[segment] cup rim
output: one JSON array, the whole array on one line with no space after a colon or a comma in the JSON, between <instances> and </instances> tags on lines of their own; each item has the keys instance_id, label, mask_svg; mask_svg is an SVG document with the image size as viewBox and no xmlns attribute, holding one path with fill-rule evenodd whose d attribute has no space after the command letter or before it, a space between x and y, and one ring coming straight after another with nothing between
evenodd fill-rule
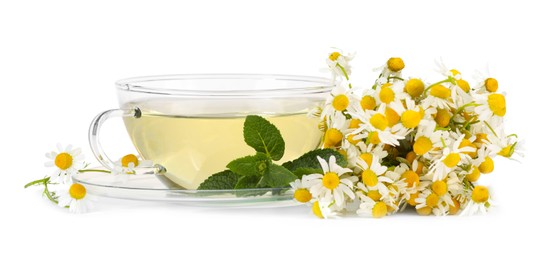
<instances>
[{"instance_id":1,"label":"cup rim","mask_svg":"<svg viewBox=\"0 0 552 260\"><path fill-rule=\"evenodd\" d=\"M153 94L187 95L200 96L254 96L266 94L280 94L289 95L312 94L329 93L333 87L331 79L321 77L277 74L171 74L167 75L161 75L134 77L122 79L115 82L117 90ZM315 83L309 86L294 88L281 88L251 89L213 90L185 89L181 89L157 87L145 86L144 82L175 80L208 80L211 79L227 79L274 80L299 81Z\"/></svg>"}]
</instances>

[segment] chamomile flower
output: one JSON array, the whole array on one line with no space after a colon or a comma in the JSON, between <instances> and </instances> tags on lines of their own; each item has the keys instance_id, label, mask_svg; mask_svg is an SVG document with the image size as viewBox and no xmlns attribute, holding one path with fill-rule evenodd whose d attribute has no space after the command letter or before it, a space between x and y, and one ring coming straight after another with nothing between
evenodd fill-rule
<instances>
[{"instance_id":1,"label":"chamomile flower","mask_svg":"<svg viewBox=\"0 0 552 260\"><path fill-rule=\"evenodd\" d=\"M442 180L455 168L462 163L467 163L471 157L467 153L475 151L473 147L468 146L460 148L460 145L463 139L463 135L455 141L450 145L443 149L442 155L436 157L434 161L430 167L429 173L433 178L434 181Z\"/></svg>"},{"instance_id":2,"label":"chamomile flower","mask_svg":"<svg viewBox=\"0 0 552 260\"><path fill-rule=\"evenodd\" d=\"M441 84L437 84L429 87L425 90L428 94L426 98L422 102L422 108L425 109L432 107L443 109L455 106L452 102L451 95L452 93L450 88L445 85Z\"/></svg>"},{"instance_id":3,"label":"chamomile flower","mask_svg":"<svg viewBox=\"0 0 552 260\"><path fill-rule=\"evenodd\" d=\"M291 189L294 195L294 199L299 202L302 203L306 203L311 201L312 199L312 195L309 190L311 184L305 177L304 179L304 174L302 179L298 179L293 182L290 183Z\"/></svg>"},{"instance_id":4,"label":"chamomile flower","mask_svg":"<svg viewBox=\"0 0 552 260\"><path fill-rule=\"evenodd\" d=\"M46 157L50 160L45 163L45 167L55 167L54 171L50 175L50 181L53 183L69 183L72 175L78 172L79 168L84 166L83 164L84 156L81 152L81 148L75 148L71 145L64 147L60 144L57 144L57 151L46 153Z\"/></svg>"},{"instance_id":5,"label":"chamomile flower","mask_svg":"<svg viewBox=\"0 0 552 260\"><path fill-rule=\"evenodd\" d=\"M487 187L483 186L475 186L471 192L471 200L467 204L463 211L462 210L461 216L467 216L476 214L480 213L485 214L487 213L488 209L493 203L491 199L490 193Z\"/></svg>"},{"instance_id":6,"label":"chamomile flower","mask_svg":"<svg viewBox=\"0 0 552 260\"><path fill-rule=\"evenodd\" d=\"M395 77L400 78L402 74L403 73L401 73L405 66L405 64L402 58L398 57L392 57L388 59L386 63L381 66L374 69L374 71L381 71L380 75L377 81L378 83L382 84L391 80L391 77Z\"/></svg>"},{"instance_id":7,"label":"chamomile flower","mask_svg":"<svg viewBox=\"0 0 552 260\"><path fill-rule=\"evenodd\" d=\"M335 202L331 201L323 200L317 200L312 204L312 208L311 209L314 215L322 219L335 218L339 216L339 211L340 210L335 207Z\"/></svg>"},{"instance_id":8,"label":"chamomile flower","mask_svg":"<svg viewBox=\"0 0 552 260\"><path fill-rule=\"evenodd\" d=\"M367 216L375 218L380 218L386 216L388 213L388 206L382 201L376 201L370 197L363 194L364 193L359 193L359 197L361 201L359 208L356 213L361 216Z\"/></svg>"},{"instance_id":9,"label":"chamomile flower","mask_svg":"<svg viewBox=\"0 0 552 260\"><path fill-rule=\"evenodd\" d=\"M444 63L442 58L438 59L440 60L435 60L435 61L437 68L437 72L444 76L448 77L449 78L455 78L453 79L458 80L462 79L462 75L458 70L454 69L449 69Z\"/></svg>"},{"instance_id":10,"label":"chamomile flower","mask_svg":"<svg viewBox=\"0 0 552 260\"><path fill-rule=\"evenodd\" d=\"M401 132L408 133L420 125L420 124L424 118L425 111L421 107L416 105L412 99L407 98L400 102L393 102L388 106L396 112L400 119L400 123L396 124L392 127L392 132ZM426 124L427 122L422 122Z\"/></svg>"},{"instance_id":11,"label":"chamomile flower","mask_svg":"<svg viewBox=\"0 0 552 260\"><path fill-rule=\"evenodd\" d=\"M399 141L405 138L404 134L398 134L392 133L389 124L389 115L386 115L386 109L384 105L378 107L378 111L369 111L357 112L356 114L352 115L361 120L362 123L360 125L353 133L355 134L360 133L357 138L366 138L368 143L376 145L381 143L386 144L394 145L395 146L399 145Z\"/></svg>"},{"instance_id":12,"label":"chamomile flower","mask_svg":"<svg viewBox=\"0 0 552 260\"><path fill-rule=\"evenodd\" d=\"M346 82L342 82L337 84L337 86L332 89L331 94L327 99L321 114L322 119L323 117L330 118L338 116L344 116L343 114L354 104L360 99L353 95L353 89L349 88Z\"/></svg>"},{"instance_id":13,"label":"chamomile flower","mask_svg":"<svg viewBox=\"0 0 552 260\"><path fill-rule=\"evenodd\" d=\"M478 118L483 121L488 121L494 118L501 119L506 113L506 102L505 95L500 93L490 93L488 94L480 94L475 97L475 102L480 106L475 107L474 111L479 115Z\"/></svg>"},{"instance_id":14,"label":"chamomile flower","mask_svg":"<svg viewBox=\"0 0 552 260\"><path fill-rule=\"evenodd\" d=\"M387 166L382 166L379 161L379 158L375 157L369 166L364 160L358 160L358 167L362 170L361 174L361 178L359 184L365 186L369 190L377 190L383 196L387 196L389 192L386 183L391 183L393 182L390 178L385 176L387 170Z\"/></svg>"},{"instance_id":15,"label":"chamomile flower","mask_svg":"<svg viewBox=\"0 0 552 260\"><path fill-rule=\"evenodd\" d=\"M70 185L63 185L58 189L56 193L59 197L58 198L58 205L61 207L68 207L70 212L75 213L84 213L90 210L92 205L91 204L93 200L87 193L87 188L83 185L78 183L74 183Z\"/></svg>"},{"instance_id":16,"label":"chamomile flower","mask_svg":"<svg viewBox=\"0 0 552 260\"><path fill-rule=\"evenodd\" d=\"M334 80L338 76L344 77L348 80L351 73L351 67L349 63L354 58L354 54L349 54L345 55L342 51L336 50L328 55L326 62L328 66L332 73Z\"/></svg>"},{"instance_id":17,"label":"chamomile flower","mask_svg":"<svg viewBox=\"0 0 552 260\"><path fill-rule=\"evenodd\" d=\"M111 173L118 174L135 174L137 173L136 169L139 168L146 168L151 167L153 166L153 162L149 160L144 160L133 154L127 154L120 159L116 162L115 163L115 170Z\"/></svg>"},{"instance_id":18,"label":"chamomile flower","mask_svg":"<svg viewBox=\"0 0 552 260\"><path fill-rule=\"evenodd\" d=\"M403 81L397 81L392 83L386 83L376 88L374 95L375 100L377 105L384 104L389 104L395 101L399 101L411 97L405 91L404 93L405 86Z\"/></svg>"},{"instance_id":19,"label":"chamomile flower","mask_svg":"<svg viewBox=\"0 0 552 260\"><path fill-rule=\"evenodd\" d=\"M331 148L340 147L346 134L356 131L354 129L350 129L346 119L344 116L338 116L332 118L328 116L328 120L326 124L328 127L324 134L323 145L326 148Z\"/></svg>"},{"instance_id":20,"label":"chamomile flower","mask_svg":"<svg viewBox=\"0 0 552 260\"><path fill-rule=\"evenodd\" d=\"M486 92L488 93L497 91L499 86L498 81L497 79L493 77L488 66L487 66L485 70L483 71L477 71L475 75L474 74L474 78L478 83L476 89L475 88L476 92L477 93L481 94Z\"/></svg>"},{"instance_id":21,"label":"chamomile flower","mask_svg":"<svg viewBox=\"0 0 552 260\"><path fill-rule=\"evenodd\" d=\"M311 194L319 200L330 201L335 201L336 207L343 207L347 196L350 200L355 198L353 190L353 184L359 179L355 176L350 176L346 173L352 173L351 169L341 167L336 162L336 158L332 155L327 162L319 156L316 156L323 170L323 174L311 174L305 177L307 181L312 183L310 190Z\"/></svg>"},{"instance_id":22,"label":"chamomile flower","mask_svg":"<svg viewBox=\"0 0 552 260\"><path fill-rule=\"evenodd\" d=\"M436 125L436 121L427 121L421 123L417 130L414 140L413 147L413 151L416 155L421 156L427 155L429 157L428 153L437 148L442 148L442 144L441 139L442 135L442 131L435 131Z\"/></svg>"}]
</instances>

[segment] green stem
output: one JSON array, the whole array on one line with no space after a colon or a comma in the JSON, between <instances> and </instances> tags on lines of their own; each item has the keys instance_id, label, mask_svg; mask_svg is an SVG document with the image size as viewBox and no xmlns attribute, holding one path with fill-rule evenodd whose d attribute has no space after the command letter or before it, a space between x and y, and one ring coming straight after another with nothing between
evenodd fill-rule
<instances>
[{"instance_id":1,"label":"green stem","mask_svg":"<svg viewBox=\"0 0 552 260\"><path fill-rule=\"evenodd\" d=\"M343 73L346 79L349 80L349 77L345 69L341 64L337 63L336 62L336 66L340 68L340 69Z\"/></svg>"},{"instance_id":2,"label":"green stem","mask_svg":"<svg viewBox=\"0 0 552 260\"><path fill-rule=\"evenodd\" d=\"M450 77L446 79L435 83L429 86L424 90L423 95L425 96L427 95L427 91L433 87L440 84L448 82L452 82L452 80Z\"/></svg>"},{"instance_id":3,"label":"green stem","mask_svg":"<svg viewBox=\"0 0 552 260\"><path fill-rule=\"evenodd\" d=\"M394 76L389 76L387 77L388 83L390 79L397 79L403 81L404 81L404 79L400 77Z\"/></svg>"},{"instance_id":4,"label":"green stem","mask_svg":"<svg viewBox=\"0 0 552 260\"><path fill-rule=\"evenodd\" d=\"M485 121L484 122L486 125L497 138L498 136L494 130L488 123L489 122Z\"/></svg>"},{"instance_id":5,"label":"green stem","mask_svg":"<svg viewBox=\"0 0 552 260\"><path fill-rule=\"evenodd\" d=\"M45 178L37 180L27 183L24 187L24 188L28 188L28 187L47 183L49 181L50 177L45 177Z\"/></svg>"},{"instance_id":6,"label":"green stem","mask_svg":"<svg viewBox=\"0 0 552 260\"><path fill-rule=\"evenodd\" d=\"M80 173L87 172L96 172L111 173L111 171L98 169L82 169L77 171Z\"/></svg>"},{"instance_id":7,"label":"green stem","mask_svg":"<svg viewBox=\"0 0 552 260\"><path fill-rule=\"evenodd\" d=\"M46 195L47 198L52 202L56 204L58 204L58 200L53 197L48 188L47 182L44 182L44 190L43 194Z\"/></svg>"}]
</instances>

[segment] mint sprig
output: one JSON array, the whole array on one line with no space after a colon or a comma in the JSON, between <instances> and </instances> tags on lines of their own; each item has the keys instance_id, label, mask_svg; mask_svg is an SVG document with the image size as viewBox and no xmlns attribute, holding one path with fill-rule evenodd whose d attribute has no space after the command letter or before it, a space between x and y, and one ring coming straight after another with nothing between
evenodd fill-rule
<instances>
[{"instance_id":1,"label":"mint sprig","mask_svg":"<svg viewBox=\"0 0 552 260\"><path fill-rule=\"evenodd\" d=\"M259 116L247 116L244 125L243 131L244 135L244 139L247 144L258 152L263 154L275 161L280 160L284 154L285 148L285 143L279 131L275 126L265 119Z\"/></svg>"},{"instance_id":2,"label":"mint sprig","mask_svg":"<svg viewBox=\"0 0 552 260\"><path fill-rule=\"evenodd\" d=\"M259 116L247 116L243 127L244 141L257 152L256 154L239 158L232 161L227 164L228 170L212 175L201 184L198 189L202 190L219 189L241 189L264 188L273 188L288 187L289 183L306 174L323 172L317 159L317 155L328 161L331 156L336 156L337 164L343 167L347 166L347 161L342 155L335 151L330 149L319 149L311 151L292 161L279 165L274 162L282 158L285 151L285 143L279 130L267 120Z\"/></svg>"}]
</instances>

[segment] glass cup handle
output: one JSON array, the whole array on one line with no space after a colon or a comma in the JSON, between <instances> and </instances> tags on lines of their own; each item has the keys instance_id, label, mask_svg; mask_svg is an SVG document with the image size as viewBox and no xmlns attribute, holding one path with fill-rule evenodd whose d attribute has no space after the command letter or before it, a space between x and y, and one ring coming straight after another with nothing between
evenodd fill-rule
<instances>
[{"instance_id":1,"label":"glass cup handle","mask_svg":"<svg viewBox=\"0 0 552 260\"><path fill-rule=\"evenodd\" d=\"M137 107L130 109L114 109L105 111L97 115L92 121L89 130L89 143L92 151L94 155L101 164L109 170L112 171L116 170L116 166L115 162L110 159L106 154L103 149L100 142L99 137L101 127L106 120L115 117L129 117L140 118L142 114L140 109ZM152 167L155 173L162 173L166 170L160 165L155 165Z\"/></svg>"}]
</instances>

